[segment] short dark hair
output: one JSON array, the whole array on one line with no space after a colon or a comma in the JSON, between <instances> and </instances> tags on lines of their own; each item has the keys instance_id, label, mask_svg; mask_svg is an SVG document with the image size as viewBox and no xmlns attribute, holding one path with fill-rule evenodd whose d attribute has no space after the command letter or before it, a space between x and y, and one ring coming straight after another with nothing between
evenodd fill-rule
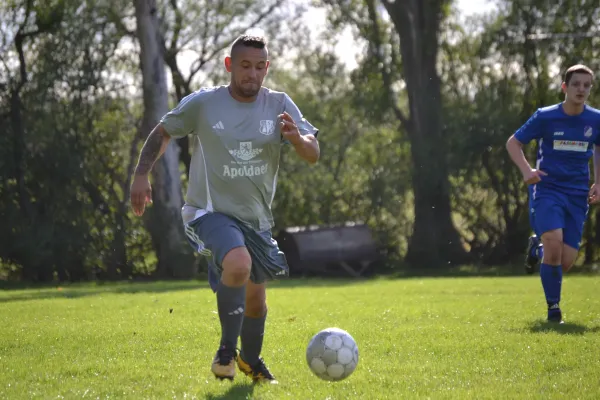
<instances>
[{"instance_id":1,"label":"short dark hair","mask_svg":"<svg viewBox=\"0 0 600 400\"><path fill-rule=\"evenodd\" d=\"M594 74L592 70L588 67L582 64L578 64L570 67L566 70L564 77L564 82L568 85L571 78L573 74L578 73L588 74L589 75L594 79Z\"/></svg>"},{"instance_id":2,"label":"short dark hair","mask_svg":"<svg viewBox=\"0 0 600 400\"><path fill-rule=\"evenodd\" d=\"M259 49L263 49L267 47L267 39L261 36L241 35L232 44L230 51L232 55L235 49L241 46L251 47Z\"/></svg>"}]
</instances>

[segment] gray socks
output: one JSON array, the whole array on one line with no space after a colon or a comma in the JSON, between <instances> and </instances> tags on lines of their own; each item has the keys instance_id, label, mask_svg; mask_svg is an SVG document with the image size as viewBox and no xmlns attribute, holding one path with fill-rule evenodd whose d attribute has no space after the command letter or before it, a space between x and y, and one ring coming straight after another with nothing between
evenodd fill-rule
<instances>
[{"instance_id":1,"label":"gray socks","mask_svg":"<svg viewBox=\"0 0 600 400\"><path fill-rule=\"evenodd\" d=\"M265 328L266 314L262 317L256 318L244 317L241 332L241 353L240 355L243 360L251 366L257 363L262 349L264 332Z\"/></svg>"},{"instance_id":2,"label":"gray socks","mask_svg":"<svg viewBox=\"0 0 600 400\"><path fill-rule=\"evenodd\" d=\"M246 286L236 287L229 287L220 282L216 293L219 318L221 323L221 346L225 345L234 349L237 347L238 338L240 335L244 318Z\"/></svg>"}]
</instances>

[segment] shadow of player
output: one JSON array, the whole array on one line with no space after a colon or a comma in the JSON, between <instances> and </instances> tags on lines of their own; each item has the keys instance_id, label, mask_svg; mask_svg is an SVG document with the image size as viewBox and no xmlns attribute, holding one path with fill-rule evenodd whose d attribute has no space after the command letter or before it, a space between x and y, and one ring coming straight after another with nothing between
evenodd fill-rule
<instances>
[{"instance_id":1,"label":"shadow of player","mask_svg":"<svg viewBox=\"0 0 600 400\"><path fill-rule=\"evenodd\" d=\"M588 333L593 333L600 332L600 327L588 327L584 325L576 323L570 322L565 322L561 324L555 322L541 321L537 321L532 323L529 329L532 333L540 333L555 332L561 334L582 335Z\"/></svg>"},{"instance_id":2,"label":"shadow of player","mask_svg":"<svg viewBox=\"0 0 600 400\"><path fill-rule=\"evenodd\" d=\"M231 386L226 393L217 395L209 393L206 397L207 400L244 399L248 399L252 398L252 394L255 386L255 384L251 383L236 383Z\"/></svg>"}]
</instances>

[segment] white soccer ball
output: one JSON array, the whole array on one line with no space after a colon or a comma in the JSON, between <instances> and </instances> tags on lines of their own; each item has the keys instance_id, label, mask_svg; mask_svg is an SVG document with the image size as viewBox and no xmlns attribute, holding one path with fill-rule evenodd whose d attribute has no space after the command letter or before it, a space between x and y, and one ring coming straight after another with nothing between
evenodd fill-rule
<instances>
[{"instance_id":1,"label":"white soccer ball","mask_svg":"<svg viewBox=\"0 0 600 400\"><path fill-rule=\"evenodd\" d=\"M349 333L339 328L328 328L321 331L314 336L309 343L306 352L307 363L312 372L321 379L331 381L340 381L350 376L354 371L358 363L359 356L358 347L355 341Z\"/></svg>"}]
</instances>

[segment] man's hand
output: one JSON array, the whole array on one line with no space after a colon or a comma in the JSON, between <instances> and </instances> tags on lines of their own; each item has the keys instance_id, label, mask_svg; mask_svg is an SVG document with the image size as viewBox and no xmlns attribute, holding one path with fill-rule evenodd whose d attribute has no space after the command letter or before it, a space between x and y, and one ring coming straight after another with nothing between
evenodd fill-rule
<instances>
[{"instance_id":1,"label":"man's hand","mask_svg":"<svg viewBox=\"0 0 600 400\"><path fill-rule=\"evenodd\" d=\"M130 198L133 211L136 216L140 216L144 213L146 204L152 203L152 191L148 176L146 175L138 175L136 174L132 183L130 191Z\"/></svg>"},{"instance_id":2,"label":"man's hand","mask_svg":"<svg viewBox=\"0 0 600 400\"><path fill-rule=\"evenodd\" d=\"M524 173L523 172L523 176L524 182L528 185L535 184L541 181L542 176L548 176L546 175L548 174L541 170L534 169L530 169L530 170Z\"/></svg>"},{"instance_id":3,"label":"man's hand","mask_svg":"<svg viewBox=\"0 0 600 400\"><path fill-rule=\"evenodd\" d=\"M295 122L291 116L286 112L285 112L277 117L281 118L280 126L281 132L283 137L288 140L291 144L296 145L300 144L302 141L302 137Z\"/></svg>"},{"instance_id":4,"label":"man's hand","mask_svg":"<svg viewBox=\"0 0 600 400\"><path fill-rule=\"evenodd\" d=\"M152 203L152 191L148 176L155 162L165 151L170 140L170 137L162 125L158 124L149 135L141 150L137 166L135 167L134 178L130 190L130 198L132 207L135 215L140 216L144 213L146 204Z\"/></svg>"},{"instance_id":5,"label":"man's hand","mask_svg":"<svg viewBox=\"0 0 600 400\"><path fill-rule=\"evenodd\" d=\"M593 184L590 189L589 193L589 197L588 199L590 204L595 204L600 203L600 185L598 184Z\"/></svg>"}]
</instances>

